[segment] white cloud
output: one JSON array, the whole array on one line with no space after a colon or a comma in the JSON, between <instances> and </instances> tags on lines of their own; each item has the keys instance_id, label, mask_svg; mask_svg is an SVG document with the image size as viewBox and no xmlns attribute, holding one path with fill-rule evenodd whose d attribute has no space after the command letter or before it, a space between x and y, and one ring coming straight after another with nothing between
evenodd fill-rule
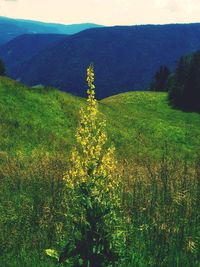
<instances>
[{"instance_id":1,"label":"white cloud","mask_svg":"<svg viewBox=\"0 0 200 267\"><path fill-rule=\"evenodd\" d=\"M179 12L187 12L187 13L192 11L196 6L198 6L200 5L196 2L199 0L155 0L155 3L158 8L164 9L174 13Z\"/></svg>"}]
</instances>

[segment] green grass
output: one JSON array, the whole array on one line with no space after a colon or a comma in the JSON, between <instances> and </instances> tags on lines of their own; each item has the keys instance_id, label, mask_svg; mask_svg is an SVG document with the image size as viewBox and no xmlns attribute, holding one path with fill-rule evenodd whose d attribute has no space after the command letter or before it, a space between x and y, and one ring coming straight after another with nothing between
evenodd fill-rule
<instances>
[{"instance_id":1,"label":"green grass","mask_svg":"<svg viewBox=\"0 0 200 267\"><path fill-rule=\"evenodd\" d=\"M109 127L108 131L114 142L117 146L120 152L120 154L123 153L125 157L132 154L159 156L163 153L163 149L166 145L178 155L182 157L190 158L198 152L198 148L200 144L200 126L200 116L196 113L185 113L181 111L172 109L168 104L166 93L140 92L129 92L104 99L101 103L103 104L102 110L106 114Z\"/></svg>"},{"instance_id":2,"label":"green grass","mask_svg":"<svg viewBox=\"0 0 200 267\"><path fill-rule=\"evenodd\" d=\"M53 89L30 89L18 83L6 78L0 78L0 112L1 130L0 128L1 138L0 145L2 150L12 154L21 151L28 153L34 149L42 149L46 151L64 151L65 154L73 142L73 135L77 122L78 111L83 101L68 94L63 94L60 92Z\"/></svg>"},{"instance_id":3,"label":"green grass","mask_svg":"<svg viewBox=\"0 0 200 267\"><path fill-rule=\"evenodd\" d=\"M187 113L173 109L167 104L167 97L166 93L140 92L129 92L104 99L99 102L99 108L106 118L109 141L114 143L119 160L118 170L123 176L124 181L123 200L123 206L129 222L126 226L128 233L128 243L119 267L200 267L200 218L199 209L200 175L199 162L195 161L198 156L200 144L200 115L196 113ZM51 88L38 88L32 89L7 78L0 78L0 267L52 267L56 265L43 252L47 248L55 248L59 249L65 244L67 237L71 235L66 209L63 174L69 168L67 159L75 141L75 133L79 116L79 109L86 105L86 100L69 94L63 93Z\"/></svg>"},{"instance_id":4,"label":"green grass","mask_svg":"<svg viewBox=\"0 0 200 267\"><path fill-rule=\"evenodd\" d=\"M120 94L103 100L99 102L100 109L107 119L107 129L110 140L115 144L118 154L124 158L137 155L138 156L150 155L154 157L160 156L166 144L180 156L187 158L191 158L197 154L200 143L200 116L196 113L185 113L181 111L175 110L168 106L166 93L134 92L128 93ZM30 89L20 84L6 78L0 78L0 150L8 152L10 154L14 154L18 151L28 154L33 150L42 150L52 152L57 152L68 155L75 140L74 135L78 122L78 112L81 106L85 105L85 100L53 89Z\"/></svg>"}]
</instances>

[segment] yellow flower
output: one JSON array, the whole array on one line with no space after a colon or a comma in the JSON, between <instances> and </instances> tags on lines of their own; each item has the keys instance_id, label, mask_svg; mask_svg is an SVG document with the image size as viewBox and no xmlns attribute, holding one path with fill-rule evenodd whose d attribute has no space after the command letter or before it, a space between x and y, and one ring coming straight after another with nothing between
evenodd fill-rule
<instances>
[{"instance_id":1,"label":"yellow flower","mask_svg":"<svg viewBox=\"0 0 200 267\"><path fill-rule=\"evenodd\" d=\"M112 201L119 201L118 193L117 193L120 183L115 174L116 166L115 155L115 148L113 147L106 149L105 146L107 140L107 136L105 131L106 121L101 119L99 115L97 102L95 98L94 74L92 65L87 70L87 76L88 88L87 92L88 96L87 101L87 107L80 110L80 120L78 128L77 127L76 138L77 144L71 155L70 165L70 169L64 177L67 187L74 189L79 187L82 182L94 184L93 195L104 201L105 195L109 193L111 197Z\"/></svg>"}]
</instances>

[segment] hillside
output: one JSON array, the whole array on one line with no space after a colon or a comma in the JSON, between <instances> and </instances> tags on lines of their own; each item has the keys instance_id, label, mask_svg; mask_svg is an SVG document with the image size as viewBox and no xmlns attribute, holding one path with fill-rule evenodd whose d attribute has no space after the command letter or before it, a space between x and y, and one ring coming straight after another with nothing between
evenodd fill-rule
<instances>
[{"instance_id":1,"label":"hillside","mask_svg":"<svg viewBox=\"0 0 200 267\"><path fill-rule=\"evenodd\" d=\"M111 141L116 145L117 153L121 157L144 157L145 155L155 157L160 157L163 152L166 145L168 150L177 156L191 158L197 154L200 143L199 134L200 136L200 116L196 113L185 113L181 111L175 110L168 106L166 93L134 92L121 94L102 100L99 104L100 109L106 117L108 133ZM30 89L18 83L6 78L0 78L0 150L13 155L20 151L28 155L34 150L42 151L57 152L64 155L68 155L73 145L75 131L78 121L78 112L81 106L85 105L85 100L50 88L42 89Z\"/></svg>"},{"instance_id":2,"label":"hillside","mask_svg":"<svg viewBox=\"0 0 200 267\"><path fill-rule=\"evenodd\" d=\"M138 92L130 92L117 95L104 99L98 103L100 111L107 121L107 134L109 141L115 144L117 157L116 168L112 168L115 186L121 176L122 184L119 192L123 205L118 206L117 212L123 214L122 229L126 229L127 242L119 242L122 253L116 266L160 267L173 266L175 262L177 267L199 267L199 239L200 235L199 196L200 189L199 178L200 168L198 158L200 142L200 114L175 110L168 106L166 93ZM45 249L55 249L62 256L63 247L80 235L77 219L83 220L83 210L81 203L88 205L90 210L92 201L86 202L90 190L84 190L87 183L91 186L91 179L86 179L74 199L73 188L69 187L65 178L73 166L82 168L75 155L73 162L69 162L69 156L75 140L75 133L78 122L80 108L86 105L86 100L51 88L29 88L10 79L0 77L0 230L0 244L1 249L0 266L13 267L27 266L32 267L54 267L59 264L45 254ZM114 203L113 198L107 192L110 178L106 173L101 176L95 176L107 198L103 198L103 203L107 203L105 199ZM68 259L67 266L79 266L74 263L74 255ZM106 150L106 168L110 166L109 150ZM117 222L116 218L106 216L114 226ZM99 211L95 214L89 218L99 221ZM78 180L78 175L74 172L74 185ZM102 187L103 179L107 185ZM88 163L88 175L91 167ZM86 193L86 197L82 197L82 192Z\"/></svg>"},{"instance_id":3,"label":"hillside","mask_svg":"<svg viewBox=\"0 0 200 267\"><path fill-rule=\"evenodd\" d=\"M18 19L14 19L0 16L0 45L5 43L14 38L20 35L25 34L32 33L30 34L37 33L43 33L50 34L48 33L65 34L73 34L89 28L98 27L99 25L94 24L90 23L76 24L68 25L52 23L47 23L36 21Z\"/></svg>"},{"instance_id":4,"label":"hillside","mask_svg":"<svg viewBox=\"0 0 200 267\"><path fill-rule=\"evenodd\" d=\"M34 56L40 51L51 45L52 45L60 41L65 38L66 38L66 35L62 34L23 34L13 39L0 47L0 57L4 62L6 66L7 70L7 74L9 75L9 69L18 65L19 66L25 61L30 59Z\"/></svg>"},{"instance_id":5,"label":"hillside","mask_svg":"<svg viewBox=\"0 0 200 267\"><path fill-rule=\"evenodd\" d=\"M166 65L173 70L180 57L196 50L200 47L200 24L177 24L173 25L158 25L111 27L92 29L86 30L72 36L63 40L54 46L39 53L28 61L11 70L12 77L16 78L29 85L41 84L53 86L76 95L84 96L82 86L85 80L85 69L91 62L95 65L97 97L102 98L122 92L147 89L154 74L162 64Z\"/></svg>"}]
</instances>

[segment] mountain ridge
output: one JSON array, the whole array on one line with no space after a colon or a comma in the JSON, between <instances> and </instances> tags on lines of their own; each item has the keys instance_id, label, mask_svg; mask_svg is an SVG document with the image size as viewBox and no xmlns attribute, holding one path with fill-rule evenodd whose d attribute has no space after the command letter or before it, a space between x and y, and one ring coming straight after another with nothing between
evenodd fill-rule
<instances>
[{"instance_id":1,"label":"mountain ridge","mask_svg":"<svg viewBox=\"0 0 200 267\"><path fill-rule=\"evenodd\" d=\"M94 63L95 71L97 77L96 81L97 93L97 97L101 98L127 91L142 90L147 89L155 72L162 65L166 65L173 70L179 58L200 48L200 23L192 24L179 24L157 25L129 26L123 26L105 27L85 30L70 36L50 48L38 53L37 55L23 63L19 68L10 70L11 77L18 79L30 86L40 84L53 86L76 95L84 96L85 88L83 88L85 77L85 70L90 63Z\"/></svg>"},{"instance_id":2,"label":"mountain ridge","mask_svg":"<svg viewBox=\"0 0 200 267\"><path fill-rule=\"evenodd\" d=\"M94 23L89 23L71 24L67 25L67 24L52 23L36 21L33 20L17 19L6 17L4 17L0 16L0 45L3 44L20 35L28 33L46 33L69 34L73 34L83 30L86 29L93 27L100 27L102 26Z\"/></svg>"}]
</instances>

